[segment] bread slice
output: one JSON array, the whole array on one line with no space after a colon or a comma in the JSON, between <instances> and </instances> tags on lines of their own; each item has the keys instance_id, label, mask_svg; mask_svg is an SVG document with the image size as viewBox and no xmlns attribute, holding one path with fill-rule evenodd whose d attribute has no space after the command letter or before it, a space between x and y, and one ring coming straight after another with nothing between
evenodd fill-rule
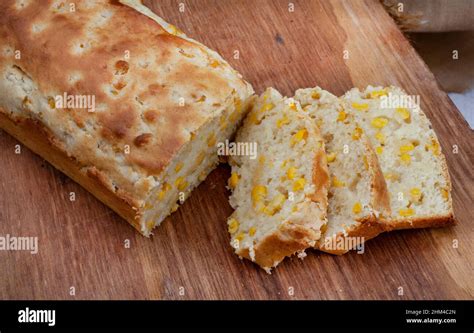
<instances>
[{"instance_id":1,"label":"bread slice","mask_svg":"<svg viewBox=\"0 0 474 333\"><path fill-rule=\"evenodd\" d=\"M69 6L58 2L38 1L18 2L10 0L0 2L0 126L8 132L76 181L113 209L146 236L185 200L193 189L202 181L218 162L217 143L230 138L246 113L247 98L253 94L253 89L220 55L188 37L174 26L165 22L138 1L81 1L75 3L75 12L71 15ZM90 105L81 104L90 100Z\"/></svg>"},{"instance_id":2,"label":"bread slice","mask_svg":"<svg viewBox=\"0 0 474 333\"><path fill-rule=\"evenodd\" d=\"M451 184L446 161L435 133L428 119L416 101L416 97L408 96L402 89L395 87L376 87L368 86L363 92L353 88L343 96L344 106L347 112L354 115L375 148L389 191L392 214L388 220L391 229L417 228L448 225L454 223L451 194Z\"/></svg>"},{"instance_id":3,"label":"bread slice","mask_svg":"<svg viewBox=\"0 0 474 333\"><path fill-rule=\"evenodd\" d=\"M253 107L236 136L236 144L256 144L258 155L255 159L250 156L231 156L230 161L232 172L229 185L233 192L230 198L230 204L235 210L228 220L228 228L231 235L231 244L238 255L254 261L268 272L286 257L298 252L302 256L305 249L314 246L321 236L321 230L326 223L327 199L327 191L329 184L326 156L324 150L324 143L315 124L301 109L299 103L290 98L284 98L275 90L270 88L254 102Z\"/></svg>"},{"instance_id":4,"label":"bread slice","mask_svg":"<svg viewBox=\"0 0 474 333\"><path fill-rule=\"evenodd\" d=\"M328 219L327 227L318 243L319 250L335 254L342 254L354 248L365 241L376 236L385 230L383 218L390 215L389 198L386 185L375 154L370 144L353 117L345 111L339 98L320 88L297 89L294 98L301 103L302 108L316 123L319 127L325 143L328 165L331 181L329 192Z\"/></svg>"}]
</instances>

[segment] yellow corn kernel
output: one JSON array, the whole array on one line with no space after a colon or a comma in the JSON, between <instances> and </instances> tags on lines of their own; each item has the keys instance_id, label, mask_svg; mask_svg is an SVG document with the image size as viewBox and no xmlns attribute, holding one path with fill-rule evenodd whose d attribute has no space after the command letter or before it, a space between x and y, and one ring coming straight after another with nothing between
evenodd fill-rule
<instances>
[{"instance_id":1,"label":"yellow corn kernel","mask_svg":"<svg viewBox=\"0 0 474 333\"><path fill-rule=\"evenodd\" d=\"M227 121L225 117L223 115L220 119L220 128L221 130L225 130L227 127Z\"/></svg>"},{"instance_id":2,"label":"yellow corn kernel","mask_svg":"<svg viewBox=\"0 0 474 333\"><path fill-rule=\"evenodd\" d=\"M422 193L420 189L418 188L411 188L409 192L412 199L412 200L417 202L418 201L421 199L421 195Z\"/></svg>"},{"instance_id":3,"label":"yellow corn kernel","mask_svg":"<svg viewBox=\"0 0 474 333\"><path fill-rule=\"evenodd\" d=\"M332 186L337 187L344 187L346 185L345 182L341 181L335 176L333 176L332 181Z\"/></svg>"},{"instance_id":4,"label":"yellow corn kernel","mask_svg":"<svg viewBox=\"0 0 474 333\"><path fill-rule=\"evenodd\" d=\"M432 139L432 148L434 155L438 156L440 153L440 147L438 142L434 139Z\"/></svg>"},{"instance_id":5,"label":"yellow corn kernel","mask_svg":"<svg viewBox=\"0 0 474 333\"><path fill-rule=\"evenodd\" d=\"M266 186L262 185L256 185L252 190L251 195L254 205L259 202L265 199L265 198L267 194L267 190Z\"/></svg>"},{"instance_id":6,"label":"yellow corn kernel","mask_svg":"<svg viewBox=\"0 0 474 333\"><path fill-rule=\"evenodd\" d=\"M146 210L149 210L153 208L153 205L151 203L147 202L144 206L145 211Z\"/></svg>"},{"instance_id":7,"label":"yellow corn kernel","mask_svg":"<svg viewBox=\"0 0 474 333\"><path fill-rule=\"evenodd\" d=\"M356 127L353 134L352 135L352 139L355 140L359 140L361 137L363 133L363 132L362 128L358 127Z\"/></svg>"},{"instance_id":8,"label":"yellow corn kernel","mask_svg":"<svg viewBox=\"0 0 474 333\"><path fill-rule=\"evenodd\" d=\"M158 192L158 200L163 200L164 196L165 198L166 192L167 191L160 190L162 191Z\"/></svg>"},{"instance_id":9,"label":"yellow corn kernel","mask_svg":"<svg viewBox=\"0 0 474 333\"><path fill-rule=\"evenodd\" d=\"M238 97L237 96L234 100L234 103L235 111L239 113L242 111L242 102L240 98Z\"/></svg>"},{"instance_id":10,"label":"yellow corn kernel","mask_svg":"<svg viewBox=\"0 0 474 333\"><path fill-rule=\"evenodd\" d=\"M375 136L376 140L377 140L382 144L386 143L385 142L385 135L381 132L380 131L376 133Z\"/></svg>"},{"instance_id":11,"label":"yellow corn kernel","mask_svg":"<svg viewBox=\"0 0 474 333\"><path fill-rule=\"evenodd\" d=\"M231 235L232 234L236 233L240 225L237 219L233 218L231 218L228 223L228 231Z\"/></svg>"},{"instance_id":12,"label":"yellow corn kernel","mask_svg":"<svg viewBox=\"0 0 474 333\"><path fill-rule=\"evenodd\" d=\"M55 109L56 107L55 99L52 97L48 97L48 103L51 109Z\"/></svg>"},{"instance_id":13,"label":"yellow corn kernel","mask_svg":"<svg viewBox=\"0 0 474 333\"><path fill-rule=\"evenodd\" d=\"M259 211L260 212L265 214L269 216L275 215L274 214L271 208L267 206L263 205L261 205Z\"/></svg>"},{"instance_id":14,"label":"yellow corn kernel","mask_svg":"<svg viewBox=\"0 0 474 333\"><path fill-rule=\"evenodd\" d=\"M401 154L400 158L403 163L409 165L411 162L411 157L408 153L405 153Z\"/></svg>"},{"instance_id":15,"label":"yellow corn kernel","mask_svg":"<svg viewBox=\"0 0 474 333\"><path fill-rule=\"evenodd\" d=\"M175 204L174 205L171 209L171 213L177 212L176 211L179 207L179 206L177 203Z\"/></svg>"},{"instance_id":16,"label":"yellow corn kernel","mask_svg":"<svg viewBox=\"0 0 474 333\"><path fill-rule=\"evenodd\" d=\"M312 98L315 99L320 99L321 96L319 92L313 92L311 95Z\"/></svg>"},{"instance_id":17,"label":"yellow corn kernel","mask_svg":"<svg viewBox=\"0 0 474 333\"><path fill-rule=\"evenodd\" d=\"M226 123L226 115L227 114L223 113L220 118L219 121L221 125L221 126Z\"/></svg>"},{"instance_id":18,"label":"yellow corn kernel","mask_svg":"<svg viewBox=\"0 0 474 333\"><path fill-rule=\"evenodd\" d=\"M261 155L258 160L259 164L264 164L266 159L264 155Z\"/></svg>"},{"instance_id":19,"label":"yellow corn kernel","mask_svg":"<svg viewBox=\"0 0 474 333\"><path fill-rule=\"evenodd\" d=\"M286 175L287 173L287 178L290 180L294 179L294 178L296 174L296 169L295 167L292 167L288 168Z\"/></svg>"},{"instance_id":20,"label":"yellow corn kernel","mask_svg":"<svg viewBox=\"0 0 474 333\"><path fill-rule=\"evenodd\" d=\"M413 188L410 190L410 194L414 196L419 196L421 194L421 190L418 188Z\"/></svg>"},{"instance_id":21,"label":"yellow corn kernel","mask_svg":"<svg viewBox=\"0 0 474 333\"><path fill-rule=\"evenodd\" d=\"M316 122L316 125L319 127L317 128L321 128L323 124L323 119L318 119Z\"/></svg>"},{"instance_id":22,"label":"yellow corn kernel","mask_svg":"<svg viewBox=\"0 0 474 333\"><path fill-rule=\"evenodd\" d=\"M337 119L337 122L341 122L345 120L347 117L347 113L343 111L339 111Z\"/></svg>"},{"instance_id":23,"label":"yellow corn kernel","mask_svg":"<svg viewBox=\"0 0 474 333\"><path fill-rule=\"evenodd\" d=\"M288 105L291 110L296 111L297 111L296 103L292 102L290 102L289 105Z\"/></svg>"},{"instance_id":24,"label":"yellow corn kernel","mask_svg":"<svg viewBox=\"0 0 474 333\"><path fill-rule=\"evenodd\" d=\"M170 24L169 27L170 33L173 35L177 35L182 34L182 31L175 26Z\"/></svg>"},{"instance_id":25,"label":"yellow corn kernel","mask_svg":"<svg viewBox=\"0 0 474 333\"><path fill-rule=\"evenodd\" d=\"M233 189L236 187L239 181L239 176L236 172L232 172L229 182L229 186Z\"/></svg>"},{"instance_id":26,"label":"yellow corn kernel","mask_svg":"<svg viewBox=\"0 0 474 333\"><path fill-rule=\"evenodd\" d=\"M402 145L400 148L400 153L406 153L411 151L414 150L415 146L411 143L410 143L406 145Z\"/></svg>"},{"instance_id":27,"label":"yellow corn kernel","mask_svg":"<svg viewBox=\"0 0 474 333\"><path fill-rule=\"evenodd\" d=\"M153 220L151 220L146 223L148 231L149 230L153 229L153 228L155 224Z\"/></svg>"},{"instance_id":28,"label":"yellow corn kernel","mask_svg":"<svg viewBox=\"0 0 474 333\"><path fill-rule=\"evenodd\" d=\"M208 147L213 147L216 143L216 138L214 133L210 134L207 140L207 143Z\"/></svg>"},{"instance_id":29,"label":"yellow corn kernel","mask_svg":"<svg viewBox=\"0 0 474 333\"><path fill-rule=\"evenodd\" d=\"M206 100L206 96L204 95L203 95L197 100L195 101L198 102L204 102Z\"/></svg>"},{"instance_id":30,"label":"yellow corn kernel","mask_svg":"<svg viewBox=\"0 0 474 333\"><path fill-rule=\"evenodd\" d=\"M277 127L280 128L284 125L289 124L290 122L290 121L285 113L281 119L277 120Z\"/></svg>"},{"instance_id":31,"label":"yellow corn kernel","mask_svg":"<svg viewBox=\"0 0 474 333\"><path fill-rule=\"evenodd\" d=\"M385 127L388 123L388 119L384 117L377 117L373 119L372 118L371 124L374 128L381 129Z\"/></svg>"},{"instance_id":32,"label":"yellow corn kernel","mask_svg":"<svg viewBox=\"0 0 474 333\"><path fill-rule=\"evenodd\" d=\"M400 175L396 173L390 172L384 174L384 178L387 180L394 181L398 181L400 179Z\"/></svg>"},{"instance_id":33,"label":"yellow corn kernel","mask_svg":"<svg viewBox=\"0 0 474 333\"><path fill-rule=\"evenodd\" d=\"M399 215L403 217L407 217L411 216L415 214L414 209L410 208L406 208L408 209L400 209L399 211Z\"/></svg>"},{"instance_id":34,"label":"yellow corn kernel","mask_svg":"<svg viewBox=\"0 0 474 333\"><path fill-rule=\"evenodd\" d=\"M198 179L200 182L204 181L207 175L206 171L204 171L200 173L198 177Z\"/></svg>"},{"instance_id":35,"label":"yellow corn kernel","mask_svg":"<svg viewBox=\"0 0 474 333\"><path fill-rule=\"evenodd\" d=\"M179 191L183 191L188 185L188 182L183 179L185 178L181 177L178 177L175 182L175 186L177 187Z\"/></svg>"},{"instance_id":36,"label":"yellow corn kernel","mask_svg":"<svg viewBox=\"0 0 474 333\"><path fill-rule=\"evenodd\" d=\"M410 118L410 113L408 109L406 108L402 108L398 107L400 108L396 108L396 112L401 116L403 120L409 120Z\"/></svg>"},{"instance_id":37,"label":"yellow corn kernel","mask_svg":"<svg viewBox=\"0 0 474 333\"><path fill-rule=\"evenodd\" d=\"M166 192L170 190L171 189L171 185L167 183L164 183L161 190L158 194L158 199L161 200L165 197Z\"/></svg>"},{"instance_id":38,"label":"yellow corn kernel","mask_svg":"<svg viewBox=\"0 0 474 333\"><path fill-rule=\"evenodd\" d=\"M306 180L304 178L300 178L296 180L295 180L293 184L293 191L298 191L304 189L305 183L306 185Z\"/></svg>"},{"instance_id":39,"label":"yellow corn kernel","mask_svg":"<svg viewBox=\"0 0 474 333\"><path fill-rule=\"evenodd\" d=\"M306 140L308 133L306 129L302 129L293 135L290 141L291 145L293 146L297 143L303 140Z\"/></svg>"},{"instance_id":40,"label":"yellow corn kernel","mask_svg":"<svg viewBox=\"0 0 474 333\"><path fill-rule=\"evenodd\" d=\"M184 181L184 178L182 177L178 177L175 181L175 186L177 187L181 185Z\"/></svg>"},{"instance_id":41,"label":"yellow corn kernel","mask_svg":"<svg viewBox=\"0 0 474 333\"><path fill-rule=\"evenodd\" d=\"M436 156L438 156L440 153L440 147L437 141L433 138L432 139L432 144L427 144L425 147L426 150L432 150L433 154Z\"/></svg>"},{"instance_id":42,"label":"yellow corn kernel","mask_svg":"<svg viewBox=\"0 0 474 333\"><path fill-rule=\"evenodd\" d=\"M383 151L384 147L380 146L377 146L376 149L376 153L380 155L384 152Z\"/></svg>"},{"instance_id":43,"label":"yellow corn kernel","mask_svg":"<svg viewBox=\"0 0 474 333\"><path fill-rule=\"evenodd\" d=\"M244 239L245 235L243 232L239 233L235 238L235 241L236 239L239 243L240 242Z\"/></svg>"},{"instance_id":44,"label":"yellow corn kernel","mask_svg":"<svg viewBox=\"0 0 474 333\"><path fill-rule=\"evenodd\" d=\"M327 156L327 162L330 163L334 162L336 159L336 155L338 155L334 152L330 153L328 153Z\"/></svg>"},{"instance_id":45,"label":"yellow corn kernel","mask_svg":"<svg viewBox=\"0 0 474 333\"><path fill-rule=\"evenodd\" d=\"M256 231L256 228L255 227L251 227L249 230L248 234L250 235L248 236L252 236L251 237L255 235Z\"/></svg>"},{"instance_id":46,"label":"yellow corn kernel","mask_svg":"<svg viewBox=\"0 0 474 333\"><path fill-rule=\"evenodd\" d=\"M205 153L203 152L201 152L197 157L195 163L197 164L195 165L200 165L203 161L205 157Z\"/></svg>"},{"instance_id":47,"label":"yellow corn kernel","mask_svg":"<svg viewBox=\"0 0 474 333\"><path fill-rule=\"evenodd\" d=\"M281 209L281 207L285 201L286 199L285 195L279 193L272 199L269 205L274 211Z\"/></svg>"},{"instance_id":48,"label":"yellow corn kernel","mask_svg":"<svg viewBox=\"0 0 474 333\"><path fill-rule=\"evenodd\" d=\"M261 107L260 112L264 112L272 110L275 106L275 104L271 103L266 103Z\"/></svg>"},{"instance_id":49,"label":"yellow corn kernel","mask_svg":"<svg viewBox=\"0 0 474 333\"><path fill-rule=\"evenodd\" d=\"M366 103L361 103L353 102L352 104L352 108L353 108L360 111L367 111L369 107L370 106Z\"/></svg>"},{"instance_id":50,"label":"yellow corn kernel","mask_svg":"<svg viewBox=\"0 0 474 333\"><path fill-rule=\"evenodd\" d=\"M374 99L378 98L382 96L386 96L387 94L387 90L385 89L381 89L383 90L375 90L370 92L369 94L369 98Z\"/></svg>"},{"instance_id":51,"label":"yellow corn kernel","mask_svg":"<svg viewBox=\"0 0 474 333\"><path fill-rule=\"evenodd\" d=\"M212 60L209 65L214 68L218 67L220 65L219 61L215 60Z\"/></svg>"},{"instance_id":52,"label":"yellow corn kernel","mask_svg":"<svg viewBox=\"0 0 474 333\"><path fill-rule=\"evenodd\" d=\"M190 135L190 141L193 141L194 140L196 136L194 132L191 132Z\"/></svg>"},{"instance_id":53,"label":"yellow corn kernel","mask_svg":"<svg viewBox=\"0 0 474 333\"><path fill-rule=\"evenodd\" d=\"M364 155L363 157L363 161L365 170L368 170L369 168L369 164L366 156Z\"/></svg>"},{"instance_id":54,"label":"yellow corn kernel","mask_svg":"<svg viewBox=\"0 0 474 333\"><path fill-rule=\"evenodd\" d=\"M174 170L175 170L176 174L177 173L183 168L184 164L181 162L179 162L176 166Z\"/></svg>"},{"instance_id":55,"label":"yellow corn kernel","mask_svg":"<svg viewBox=\"0 0 474 333\"><path fill-rule=\"evenodd\" d=\"M254 124L259 125L261 122L262 121L258 119L257 113L253 112L249 115L249 118L248 116L250 122Z\"/></svg>"},{"instance_id":56,"label":"yellow corn kernel","mask_svg":"<svg viewBox=\"0 0 474 333\"><path fill-rule=\"evenodd\" d=\"M442 197L446 200L450 199L449 198L449 192L446 188L442 188L441 191Z\"/></svg>"},{"instance_id":57,"label":"yellow corn kernel","mask_svg":"<svg viewBox=\"0 0 474 333\"><path fill-rule=\"evenodd\" d=\"M358 202L356 203L355 203L352 209L353 213L355 214L359 214L362 210L362 205Z\"/></svg>"}]
</instances>

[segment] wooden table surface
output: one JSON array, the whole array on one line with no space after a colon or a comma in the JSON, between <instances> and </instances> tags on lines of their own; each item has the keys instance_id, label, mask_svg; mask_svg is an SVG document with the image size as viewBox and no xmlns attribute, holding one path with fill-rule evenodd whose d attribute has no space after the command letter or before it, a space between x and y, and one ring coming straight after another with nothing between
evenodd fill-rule
<instances>
[{"instance_id":1,"label":"wooden table surface","mask_svg":"<svg viewBox=\"0 0 474 333\"><path fill-rule=\"evenodd\" d=\"M294 11L289 11L289 1L252 0L170 0L148 2L150 7L168 21L177 25L189 35L221 53L260 92L270 85L290 96L298 88L318 85L339 95L354 86L362 88L368 85L399 85L411 94L420 95L422 107L432 121L446 155L453 184L453 199L458 225L442 229L409 230L384 234L366 243L365 254L352 253L339 257L309 250L307 259L286 259L270 276L249 261L241 261L231 251L225 221L232 211L227 201L229 194L225 186L230 171L223 165L213 172L180 209L156 229L151 240L142 236L94 197L24 147L15 155L16 140L0 131L0 236L38 236L39 252L35 255L22 251L0 251L0 299L332 299L473 299L474 226L473 201L474 184L473 169L473 132L445 93L441 91L432 74L377 0L332 1L294 0ZM76 202L69 201L70 192L76 192ZM179 3L185 3L184 12L180 12ZM446 57L450 57L452 50L446 49ZM453 153L453 145L457 145L458 153Z\"/></svg>"}]
</instances>

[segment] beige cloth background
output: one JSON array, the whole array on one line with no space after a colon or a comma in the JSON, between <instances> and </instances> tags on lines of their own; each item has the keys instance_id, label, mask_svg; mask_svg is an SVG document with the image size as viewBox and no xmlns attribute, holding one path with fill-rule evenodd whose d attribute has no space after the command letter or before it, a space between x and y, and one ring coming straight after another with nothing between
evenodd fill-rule
<instances>
[{"instance_id":1,"label":"beige cloth background","mask_svg":"<svg viewBox=\"0 0 474 333\"><path fill-rule=\"evenodd\" d=\"M394 17L397 17L397 21L403 26L405 30L413 32L433 32L456 31L474 30L474 0L384 0L382 1Z\"/></svg>"},{"instance_id":2,"label":"beige cloth background","mask_svg":"<svg viewBox=\"0 0 474 333\"><path fill-rule=\"evenodd\" d=\"M423 58L434 74L441 86L448 94L469 123L471 128L474 128L474 0L382 0L385 6L402 30L406 31L408 37L418 52ZM403 11L399 12L399 3L403 4ZM453 56L453 51L457 51L457 60Z\"/></svg>"}]
</instances>

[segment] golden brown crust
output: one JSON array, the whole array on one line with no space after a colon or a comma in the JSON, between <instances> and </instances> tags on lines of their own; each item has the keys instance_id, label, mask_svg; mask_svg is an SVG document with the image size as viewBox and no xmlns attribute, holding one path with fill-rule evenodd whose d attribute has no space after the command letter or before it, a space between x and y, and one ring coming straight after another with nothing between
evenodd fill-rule
<instances>
[{"instance_id":1,"label":"golden brown crust","mask_svg":"<svg viewBox=\"0 0 474 333\"><path fill-rule=\"evenodd\" d=\"M224 101L236 88L240 95L247 88L245 82L231 71L230 66L210 50L180 34L170 34L161 25L134 9L116 2L75 2L76 10L72 15L67 2L57 11L48 1L32 1L21 9L16 8L15 1L5 0L0 3L0 43L9 49L21 51L21 58L17 59L12 55L2 56L0 52L0 72L12 65L18 66L36 83L42 96L73 95L94 95L96 106L105 105L107 109L102 112L89 112L74 108L64 110L64 121L70 117L79 128L84 128L86 121L96 126L95 139L104 139L107 143L119 149L127 145L134 148L123 158L145 175L159 175L178 150L189 140L189 132L197 129L205 123L209 116L210 103ZM153 136L147 145L135 146L134 142L142 133L142 113L157 107L159 122L150 125ZM88 157L88 163L104 169L114 167L84 150L74 154ZM179 105L176 95L178 90L186 104ZM75 73L81 77L77 82L72 82L69 76ZM215 68L205 63L217 59L218 63ZM118 184L133 195L134 188L126 188L126 184ZM108 10L110 18L104 20L100 15ZM35 23L43 28L40 32L33 32ZM202 95L207 95L206 102L197 102Z\"/></svg>"},{"instance_id":2,"label":"golden brown crust","mask_svg":"<svg viewBox=\"0 0 474 333\"><path fill-rule=\"evenodd\" d=\"M254 261L263 268L268 269L274 267L286 257L294 254L297 252L302 251L313 245L315 241L319 236L319 232L313 230L303 225L288 222L281 225L277 231L267 236L254 246L255 256ZM252 260L249 253L249 249L247 248L237 251L238 255L246 258Z\"/></svg>"},{"instance_id":3,"label":"golden brown crust","mask_svg":"<svg viewBox=\"0 0 474 333\"><path fill-rule=\"evenodd\" d=\"M114 189L107 181L102 172L93 167L84 169L74 158L68 157L64 151L54 142L54 138L50 132L41 124L30 119L19 119L15 122L6 116L4 110L0 109L0 127L34 152L39 155L50 163L56 168L78 183L90 192L97 198L111 208L140 231L140 225L136 217L137 203L126 194Z\"/></svg>"},{"instance_id":4,"label":"golden brown crust","mask_svg":"<svg viewBox=\"0 0 474 333\"><path fill-rule=\"evenodd\" d=\"M353 249L360 244L379 235L381 233L385 231L384 225L379 222L376 218L372 217L368 217L368 218L360 220L358 225L356 225L346 231L346 235L339 233L332 237L331 244L348 244L345 241L346 238L350 238L354 239L354 246L350 248L346 247L342 249L334 249L328 244L321 243L319 248L320 250L331 254L340 255L344 254Z\"/></svg>"},{"instance_id":5,"label":"golden brown crust","mask_svg":"<svg viewBox=\"0 0 474 333\"><path fill-rule=\"evenodd\" d=\"M105 192L94 189L94 184L86 184L102 200L136 226L132 213L138 218L142 215L147 198L164 176L164 171L187 143L191 140L191 133L196 133L210 121L224 112L227 100L234 96L246 101L253 89L218 54L186 36L159 18L140 12L143 7L136 1L128 1L126 6L119 1L72 2L30 1L22 3L12 0L0 1L0 105L14 124L17 120L24 124L27 118L48 132L50 141L56 143L54 155L60 151L66 156L71 156L88 176L86 181L78 174L75 179L80 183L96 181L99 188L106 188ZM94 98L94 106L69 105L62 107L55 100L62 96ZM33 145L33 149L48 160L47 146L36 149ZM63 170L67 174L74 173L72 165ZM23 129L13 130L9 131L20 136ZM60 161L52 164L61 165L66 162ZM75 4L73 13L70 4Z\"/></svg>"},{"instance_id":6,"label":"golden brown crust","mask_svg":"<svg viewBox=\"0 0 474 333\"><path fill-rule=\"evenodd\" d=\"M388 226L389 230L396 230L409 229L420 228L441 227L445 227L457 224L455 219L454 214L444 216L434 216L427 218L420 217L418 218L410 218L396 219L392 220L390 225Z\"/></svg>"},{"instance_id":7,"label":"golden brown crust","mask_svg":"<svg viewBox=\"0 0 474 333\"><path fill-rule=\"evenodd\" d=\"M225 77L225 70L231 70L227 64L219 60L219 66L215 68L196 64L193 59L208 57L211 62L214 55L197 43L169 33L157 23L129 7L115 2L113 6L105 1L88 8L77 2L74 14L55 12L48 1L34 1L20 10L16 8L13 1L3 1L0 5L0 40L2 45L21 52L21 58L10 57L0 57L0 70L15 64L37 83L44 95L61 95L66 91L69 95L94 94L97 104L107 104L107 112L88 113L77 109L65 110L79 127L83 128L86 121L91 121L98 125L97 134L114 146L133 145L134 140L142 134L140 124L141 108L159 106L158 115L161 124L173 124L165 128L152 125L154 138L149 145L136 147L124 156L128 162L135 164L146 174L159 174L190 136L185 130L194 130L203 125L208 117L206 110L195 101L205 93L208 100L222 102L237 87L241 90L245 85L244 81L234 76ZM100 28L89 28L96 24L98 13L108 10L113 14ZM187 105L181 106L174 98L177 86ZM38 33L32 33L33 27L36 23L46 24L44 30ZM72 72L80 74L81 80L71 84L69 76ZM144 58L151 62L147 68L139 67ZM96 159L89 164L97 165L101 162ZM195 58L183 56L179 50L188 56L193 54ZM76 43L78 48L85 51L75 51ZM132 56L124 60L127 53ZM92 41L88 34L95 36Z\"/></svg>"}]
</instances>

